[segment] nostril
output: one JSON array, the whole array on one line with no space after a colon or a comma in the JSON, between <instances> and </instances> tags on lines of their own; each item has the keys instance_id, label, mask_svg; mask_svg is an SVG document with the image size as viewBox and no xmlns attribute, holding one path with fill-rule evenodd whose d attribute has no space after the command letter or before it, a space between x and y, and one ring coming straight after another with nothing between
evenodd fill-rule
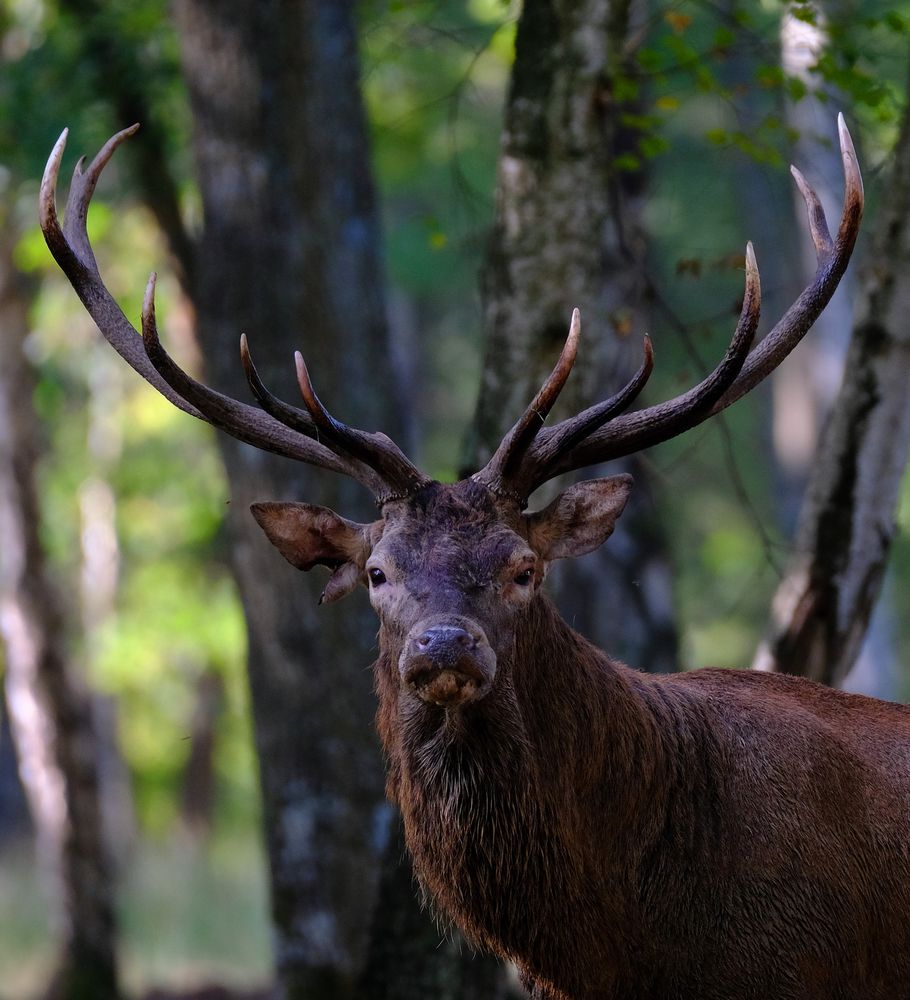
<instances>
[{"instance_id":1,"label":"nostril","mask_svg":"<svg viewBox=\"0 0 910 1000\"><path fill-rule=\"evenodd\" d=\"M455 656L474 653L479 644L478 636L473 632L456 625L435 625L427 628L412 639L412 649L415 653L438 660L445 660Z\"/></svg>"}]
</instances>

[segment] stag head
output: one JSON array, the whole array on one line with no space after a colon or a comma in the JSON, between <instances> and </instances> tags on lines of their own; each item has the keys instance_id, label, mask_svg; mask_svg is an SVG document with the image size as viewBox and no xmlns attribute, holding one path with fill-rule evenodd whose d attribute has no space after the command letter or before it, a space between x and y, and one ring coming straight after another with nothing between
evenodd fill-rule
<instances>
[{"instance_id":1,"label":"stag head","mask_svg":"<svg viewBox=\"0 0 910 1000\"><path fill-rule=\"evenodd\" d=\"M342 598L362 581L368 584L371 602L381 621L383 650L396 649L398 673L405 691L427 702L453 707L481 699L493 688L498 663L511 649L516 624L537 594L552 560L581 555L599 546L610 535L632 489L630 475L582 482L567 489L537 514L524 512L517 500L500 496L474 478L452 485L428 483L409 497L386 502L381 519L369 524L355 524L324 508L298 503L253 504L252 512L278 550L296 567L306 570L322 564L333 570L322 600Z\"/></svg>"}]
</instances>

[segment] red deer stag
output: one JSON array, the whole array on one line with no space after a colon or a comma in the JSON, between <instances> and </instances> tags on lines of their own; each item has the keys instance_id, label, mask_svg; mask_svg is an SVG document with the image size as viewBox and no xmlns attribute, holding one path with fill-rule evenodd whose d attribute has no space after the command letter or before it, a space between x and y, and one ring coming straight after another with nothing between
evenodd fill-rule
<instances>
[{"instance_id":1,"label":"red deer stag","mask_svg":"<svg viewBox=\"0 0 910 1000\"><path fill-rule=\"evenodd\" d=\"M655 445L696 425L745 394L781 362L824 308L848 264L863 208L862 183L849 134L839 121L846 190L841 225L832 239L818 198L796 170L818 256L818 273L772 331L751 348L759 314L759 276L751 246L747 248L744 301L736 332L721 364L698 386L667 402L626 413L652 370L650 343L638 374L615 396L551 427L542 425L575 361L581 327L576 311L559 363L484 469L453 485L430 481L386 436L350 428L332 416L317 398L301 355L295 359L304 408L282 402L265 389L242 340L241 356L258 409L195 382L172 361L158 340L150 278L138 337L102 283L85 228L89 201L104 165L132 128L112 138L87 168L76 167L62 229L55 210L55 189L65 132L50 158L41 193L41 221L48 245L102 332L128 363L178 406L253 445L354 477L375 494L381 517L371 524L354 524L330 510L303 503L256 503L253 514L282 555L301 570L323 565L332 570L322 600L337 600L364 582L380 620L380 655L374 666L379 729L388 760L388 795L402 811L416 871L426 895L476 943L516 962L536 998L686 1000L895 1000L910 997L910 708L834 691L795 677L716 669L659 677L632 671L595 648L563 622L540 589L550 562L594 550L609 536L633 485L628 475L577 483L540 511L525 512L534 489L555 476Z\"/></svg>"}]
</instances>

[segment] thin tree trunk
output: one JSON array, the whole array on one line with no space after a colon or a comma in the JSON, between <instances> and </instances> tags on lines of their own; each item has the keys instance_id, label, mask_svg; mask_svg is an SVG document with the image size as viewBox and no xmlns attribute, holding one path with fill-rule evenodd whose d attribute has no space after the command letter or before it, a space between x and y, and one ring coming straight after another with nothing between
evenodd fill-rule
<instances>
[{"instance_id":1,"label":"thin tree trunk","mask_svg":"<svg viewBox=\"0 0 910 1000\"><path fill-rule=\"evenodd\" d=\"M838 390L849 339L855 293L855 273L848 271L830 302L808 336L773 374L773 442L779 473L778 498L788 536L794 531L821 430ZM834 111L844 100L829 88L824 101L811 92L819 83L811 71L828 43L825 13L821 5L814 3L815 23L809 23L787 10L782 14L780 32L782 67L787 76L803 80L810 92L799 101L785 101L786 121L796 134L792 158L805 175L810 178L830 220L839 217L843 178ZM792 262L794 291L803 288L816 270L816 260L804 202L795 184L789 186L801 253L798 261Z\"/></svg>"},{"instance_id":2,"label":"thin tree trunk","mask_svg":"<svg viewBox=\"0 0 910 1000\"><path fill-rule=\"evenodd\" d=\"M190 752L181 778L180 797L180 814L183 825L190 834L200 838L211 833L215 804L215 755L218 723L222 713L224 697L224 685L220 674L209 668L197 681L195 691L195 705L190 725Z\"/></svg>"},{"instance_id":3,"label":"thin tree trunk","mask_svg":"<svg viewBox=\"0 0 910 1000\"><path fill-rule=\"evenodd\" d=\"M368 390L386 376L384 307L379 282L376 226L357 76L356 50L348 5L282 2L270 5L183 0L176 5L194 124L194 145L205 218L197 259L196 301L199 334L211 381L237 397L249 396L235 345L245 331L265 381L286 398L295 399L291 378L293 349L304 349L325 400L351 399L343 418L357 424L382 425L377 395ZM330 476L269 457L220 436L231 492L232 557L249 627L249 670L270 870L277 965L282 995L288 999L349 997L365 948L376 883L375 843L386 823L379 755L371 729L372 697L365 669L372 628L363 600L317 609L320 581L302 577L275 560L247 509L254 500L291 498L326 503L357 514L358 498Z\"/></svg>"},{"instance_id":4,"label":"thin tree trunk","mask_svg":"<svg viewBox=\"0 0 910 1000\"><path fill-rule=\"evenodd\" d=\"M58 594L50 581L39 537L39 511L33 474L37 456L36 417L32 404L33 381L22 351L27 328L28 297L20 286L12 261L12 238L8 233L0 242L0 460L0 632L6 651L6 698L23 781L36 827L41 861L52 873L54 895L59 907L63 942L58 970L48 996L58 1000L112 1000L118 996L113 876L104 834L91 699L68 662L63 635L63 617Z\"/></svg>"},{"instance_id":5,"label":"thin tree trunk","mask_svg":"<svg viewBox=\"0 0 910 1000\"><path fill-rule=\"evenodd\" d=\"M488 456L537 390L560 351L574 306L581 309L583 333L580 360L561 401L562 412L577 411L613 391L641 362L643 325L642 320L644 240L639 216L643 174L616 171L614 163L630 142L619 121L624 110L616 80L631 71L623 50L630 35L631 4L626 0L587 0L571 3L552 0L526 0L518 29L515 61L507 107L498 178L496 221L483 274L487 350L470 459L474 468ZM606 471L633 471L638 482L634 497L609 544L585 559L569 561L550 577L563 613L589 637L640 668L668 671L677 667L677 642L665 545L650 504L645 467L631 459Z\"/></svg>"},{"instance_id":6,"label":"thin tree trunk","mask_svg":"<svg viewBox=\"0 0 910 1000\"><path fill-rule=\"evenodd\" d=\"M897 496L910 445L910 401L906 389L910 375L910 344L906 324L907 303L910 299L910 233L906 227L910 207L910 103L904 115L874 239L870 266L865 274L842 386L819 446L797 532L795 560L774 597L770 629L756 656L755 667L804 675L834 686L842 682L856 659L879 591L894 529Z\"/></svg>"},{"instance_id":7,"label":"thin tree trunk","mask_svg":"<svg viewBox=\"0 0 910 1000\"><path fill-rule=\"evenodd\" d=\"M12 739L6 699L0 697L0 852L9 844L29 839L33 833L33 825L30 818L28 804L18 767L15 746Z\"/></svg>"}]
</instances>

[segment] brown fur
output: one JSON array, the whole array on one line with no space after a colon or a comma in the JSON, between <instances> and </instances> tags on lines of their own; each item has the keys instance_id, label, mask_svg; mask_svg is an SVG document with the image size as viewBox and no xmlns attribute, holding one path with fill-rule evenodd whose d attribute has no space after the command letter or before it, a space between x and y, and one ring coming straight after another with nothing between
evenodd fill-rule
<instances>
[{"instance_id":1,"label":"brown fur","mask_svg":"<svg viewBox=\"0 0 910 1000\"><path fill-rule=\"evenodd\" d=\"M389 761L388 792L404 813L407 839L421 885L437 906L475 942L519 963L537 997L579 1000L728 1000L805 998L859 1000L910 996L910 708L829 690L792 677L717 669L661 678L639 674L610 659L571 630L539 593L516 620L489 696L454 712L421 702L402 690L396 666L402 638L384 621L375 671L379 701L378 726ZM401 545L414 565L445 548L464 575L483 572L482 529L501 530L490 510L460 521L454 508L428 532L412 507ZM458 545L459 531L471 538L471 550Z\"/></svg>"}]
</instances>

